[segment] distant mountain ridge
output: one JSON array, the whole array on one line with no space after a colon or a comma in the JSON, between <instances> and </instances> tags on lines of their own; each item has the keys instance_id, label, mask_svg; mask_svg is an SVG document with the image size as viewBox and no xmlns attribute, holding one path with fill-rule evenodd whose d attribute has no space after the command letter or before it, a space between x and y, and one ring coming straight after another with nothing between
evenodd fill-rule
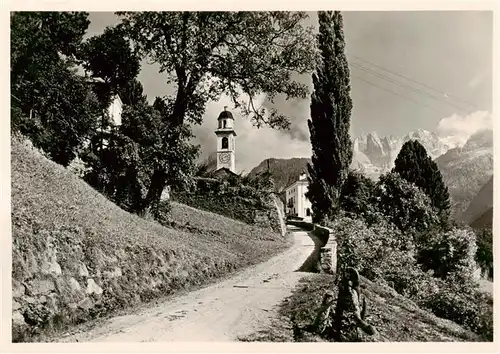
<instances>
[{"instance_id":1,"label":"distant mountain ridge","mask_svg":"<svg viewBox=\"0 0 500 354\"><path fill-rule=\"evenodd\" d=\"M455 217L459 217L463 213L480 190L488 181L493 175L493 130L484 130L476 133L469 137L464 146L451 149L436 159L435 161L443 176L443 180L447 186L451 196L452 208Z\"/></svg>"},{"instance_id":2,"label":"distant mountain ridge","mask_svg":"<svg viewBox=\"0 0 500 354\"><path fill-rule=\"evenodd\" d=\"M483 186L477 194L472 200L467 208L461 216L460 219L475 228L492 228L493 216L493 176L491 176L487 183Z\"/></svg>"},{"instance_id":3,"label":"distant mountain ridge","mask_svg":"<svg viewBox=\"0 0 500 354\"><path fill-rule=\"evenodd\" d=\"M264 160L250 171L248 176L253 177L269 169L269 171L274 180L276 191L281 192L289 185L297 180L301 173L306 172L307 174L307 164L311 162L311 158L299 158L283 159L269 158Z\"/></svg>"},{"instance_id":4,"label":"distant mountain ridge","mask_svg":"<svg viewBox=\"0 0 500 354\"><path fill-rule=\"evenodd\" d=\"M404 143L410 140L418 140L425 148L428 154L434 159L448 151L448 150L457 146L450 143L448 139L440 137L436 134L422 129L417 130L409 133L402 137L398 137L390 135L382 138L379 138L376 132L361 135L353 140L353 161L351 168L359 170L372 179L376 179L382 174L391 170L394 165L394 162L400 150Z\"/></svg>"},{"instance_id":5,"label":"distant mountain ridge","mask_svg":"<svg viewBox=\"0 0 500 354\"><path fill-rule=\"evenodd\" d=\"M492 130L486 130L474 133L462 147L458 140L451 137L440 137L434 133L419 129L402 137L388 136L380 139L376 133L370 133L353 139L353 160L351 167L376 180L382 174L390 171L403 144L410 139L416 139L423 145L428 153L436 162L450 193L453 215L458 218L466 208L470 202L492 175L493 171L493 141ZM271 158L263 161L250 171L249 175L253 176L267 169L267 161L269 161L269 169L275 181L277 191L281 192L287 186L294 182L303 171L307 171L307 163L311 161L310 158L301 158L281 159Z\"/></svg>"}]
</instances>

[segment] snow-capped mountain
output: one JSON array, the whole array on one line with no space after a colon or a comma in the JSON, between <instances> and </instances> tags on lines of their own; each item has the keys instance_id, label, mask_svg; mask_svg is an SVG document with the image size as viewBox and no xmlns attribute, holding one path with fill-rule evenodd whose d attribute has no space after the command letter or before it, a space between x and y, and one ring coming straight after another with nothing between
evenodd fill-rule
<instances>
[{"instance_id":1,"label":"snow-capped mountain","mask_svg":"<svg viewBox=\"0 0 500 354\"><path fill-rule=\"evenodd\" d=\"M449 189L453 216L459 217L482 187L493 174L493 141L492 130L481 131L470 136L466 142L452 137L441 137L434 133L419 129L402 137L389 136L380 138L375 132L360 136L353 140L353 161L350 168L359 170L366 176L376 180L382 174L390 171L403 144L410 139L416 139L424 146L427 152L435 161L443 176L443 180ZM269 169L274 179L277 191L281 191L290 183L296 180L300 173L307 170L307 165L311 158L276 159L271 158L269 165ZM268 164L265 159L260 165L255 167L249 174L253 175L267 169Z\"/></svg>"},{"instance_id":2,"label":"snow-capped mountain","mask_svg":"<svg viewBox=\"0 0 500 354\"><path fill-rule=\"evenodd\" d=\"M393 166L396 158L403 144L411 139L418 140L425 148L428 154L434 159L445 153L449 150L458 146L459 142L453 141L449 139L440 137L436 134L422 129L417 130L409 133L402 137L397 137L392 135L381 138L374 132L362 135L354 139L353 144L353 162L351 167L359 170L363 172L368 176L376 179L381 174L389 171Z\"/></svg>"}]
</instances>

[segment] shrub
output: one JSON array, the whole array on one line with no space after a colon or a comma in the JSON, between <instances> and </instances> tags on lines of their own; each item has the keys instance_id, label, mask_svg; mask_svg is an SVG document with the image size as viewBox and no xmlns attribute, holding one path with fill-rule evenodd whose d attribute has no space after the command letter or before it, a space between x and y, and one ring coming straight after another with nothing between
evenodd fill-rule
<instances>
[{"instance_id":1,"label":"shrub","mask_svg":"<svg viewBox=\"0 0 500 354\"><path fill-rule=\"evenodd\" d=\"M489 278L493 278L493 247L492 230L490 229L479 230L476 234L477 242L477 250L475 259L482 270L487 272Z\"/></svg>"},{"instance_id":2,"label":"shrub","mask_svg":"<svg viewBox=\"0 0 500 354\"><path fill-rule=\"evenodd\" d=\"M486 340L493 341L493 318L492 299L490 295L477 290L465 292L461 291L461 287L457 287L455 283L446 282L439 291L420 301L419 305L429 309L437 316L453 321L482 336Z\"/></svg>"},{"instance_id":3,"label":"shrub","mask_svg":"<svg viewBox=\"0 0 500 354\"><path fill-rule=\"evenodd\" d=\"M73 159L67 168L68 168L68 170L81 178L83 178L89 173L90 169L84 161L77 156L77 157Z\"/></svg>"},{"instance_id":4,"label":"shrub","mask_svg":"<svg viewBox=\"0 0 500 354\"><path fill-rule=\"evenodd\" d=\"M347 179L343 186L340 197L340 205L342 210L348 215L354 218L360 216L364 218L366 222L370 225L381 221L380 214L376 212L378 209L377 202L375 198L375 182L365 176L361 173L356 171L349 171Z\"/></svg>"},{"instance_id":5,"label":"shrub","mask_svg":"<svg viewBox=\"0 0 500 354\"><path fill-rule=\"evenodd\" d=\"M415 263L413 256L413 245L411 239L406 237L399 230L389 223L384 221L369 227L361 220L356 220L346 217L340 217L335 222L329 224L337 237L338 247L338 260L337 264L342 267L354 267L358 269L360 274L372 280L383 279L389 274L395 273L400 269L404 269L408 264Z\"/></svg>"},{"instance_id":6,"label":"shrub","mask_svg":"<svg viewBox=\"0 0 500 354\"><path fill-rule=\"evenodd\" d=\"M424 192L414 185L400 177L398 173L392 172L381 176L377 185L376 192L379 210L383 213L387 220L397 226L401 231L410 233L427 229L439 222L438 213L433 207L429 198Z\"/></svg>"},{"instance_id":7,"label":"shrub","mask_svg":"<svg viewBox=\"0 0 500 354\"><path fill-rule=\"evenodd\" d=\"M417 258L419 263L423 265L424 269L432 269L436 276L444 279L453 273L455 277L460 277L460 282L465 281L472 276L477 269L477 264L475 260L477 248L475 234L470 228L466 229L453 228L450 230L444 230L440 227L436 227L428 231L421 233L417 238L417 245L418 251Z\"/></svg>"},{"instance_id":8,"label":"shrub","mask_svg":"<svg viewBox=\"0 0 500 354\"><path fill-rule=\"evenodd\" d=\"M475 268L474 256L476 247L473 232L469 229L435 227L416 239L435 253L423 255L421 245L417 248L412 234L404 233L389 222L383 220L370 226L361 220L342 216L327 225L334 230L338 244L338 268L351 266L358 269L360 274L371 280L388 284L400 294L414 301L420 306L429 310L438 316L455 322L484 337L485 340L493 340L492 300L490 296L479 291L478 285L473 276ZM420 256L419 261L424 262L428 256L427 266L423 269L417 261L416 255ZM444 258L440 258L440 252L444 252ZM433 276L435 271L441 278Z\"/></svg>"}]
</instances>

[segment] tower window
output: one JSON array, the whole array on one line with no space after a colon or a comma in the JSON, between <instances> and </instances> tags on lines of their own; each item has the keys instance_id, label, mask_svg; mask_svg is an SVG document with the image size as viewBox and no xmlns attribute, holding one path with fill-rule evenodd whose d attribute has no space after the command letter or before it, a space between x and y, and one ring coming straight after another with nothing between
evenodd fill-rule
<instances>
[{"instance_id":1,"label":"tower window","mask_svg":"<svg viewBox=\"0 0 500 354\"><path fill-rule=\"evenodd\" d=\"M228 149L229 143L228 144L228 139L227 137L223 137L222 140L222 149Z\"/></svg>"},{"instance_id":2,"label":"tower window","mask_svg":"<svg viewBox=\"0 0 500 354\"><path fill-rule=\"evenodd\" d=\"M226 128L226 120L223 120L223 128Z\"/></svg>"}]
</instances>

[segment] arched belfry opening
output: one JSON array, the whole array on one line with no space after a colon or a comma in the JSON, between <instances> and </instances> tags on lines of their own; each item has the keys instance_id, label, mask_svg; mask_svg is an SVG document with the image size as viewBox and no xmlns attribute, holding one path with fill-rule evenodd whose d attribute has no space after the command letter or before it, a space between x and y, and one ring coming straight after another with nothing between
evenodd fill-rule
<instances>
[{"instance_id":1,"label":"arched belfry opening","mask_svg":"<svg viewBox=\"0 0 500 354\"><path fill-rule=\"evenodd\" d=\"M223 137L222 140L222 149L228 149L229 145L228 137Z\"/></svg>"}]
</instances>

